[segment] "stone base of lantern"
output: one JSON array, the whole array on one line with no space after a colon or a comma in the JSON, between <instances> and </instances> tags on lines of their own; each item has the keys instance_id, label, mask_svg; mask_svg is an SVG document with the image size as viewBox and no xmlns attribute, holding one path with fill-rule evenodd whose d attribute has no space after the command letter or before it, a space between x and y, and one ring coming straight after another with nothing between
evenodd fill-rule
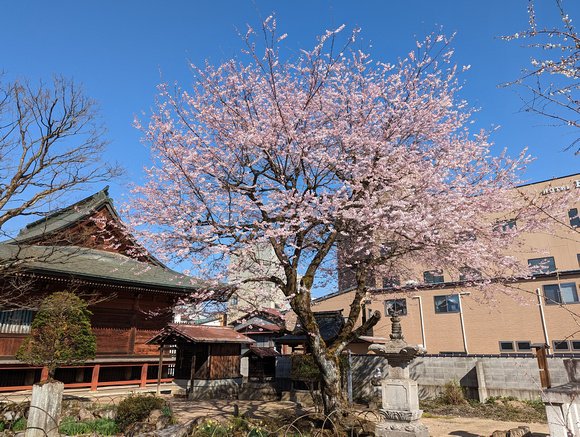
<instances>
[{"instance_id":1,"label":"stone base of lantern","mask_svg":"<svg viewBox=\"0 0 580 437\"><path fill-rule=\"evenodd\" d=\"M406 423L399 421L393 421L387 420L386 422L382 422L376 425L375 436L378 437L429 437L430 433L428 427L425 425L416 421Z\"/></svg>"}]
</instances>

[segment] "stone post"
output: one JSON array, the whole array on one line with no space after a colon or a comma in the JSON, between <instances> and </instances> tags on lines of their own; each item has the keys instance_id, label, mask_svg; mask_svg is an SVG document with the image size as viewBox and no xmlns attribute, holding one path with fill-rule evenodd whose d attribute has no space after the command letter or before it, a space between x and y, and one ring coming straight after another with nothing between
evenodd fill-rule
<instances>
[{"instance_id":1,"label":"stone post","mask_svg":"<svg viewBox=\"0 0 580 437\"><path fill-rule=\"evenodd\" d=\"M53 382L46 382L34 385L33 387L31 403L25 436L28 437L60 437L59 426L61 413L62 401L64 386L62 382L55 381Z\"/></svg>"}]
</instances>

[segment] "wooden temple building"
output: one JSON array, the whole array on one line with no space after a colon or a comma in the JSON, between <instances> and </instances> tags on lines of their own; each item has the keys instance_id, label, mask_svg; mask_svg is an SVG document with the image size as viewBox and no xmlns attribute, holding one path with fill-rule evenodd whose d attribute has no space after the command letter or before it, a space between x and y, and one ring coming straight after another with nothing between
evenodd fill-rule
<instances>
[{"instance_id":1,"label":"wooden temple building","mask_svg":"<svg viewBox=\"0 0 580 437\"><path fill-rule=\"evenodd\" d=\"M109 196L107 188L79 202L26 226L14 239L0 243L0 262L10 267L0 271L0 291L2 298L0 312L0 391L8 391L28 389L45 375L47 369L28 367L13 357L29 332L35 308L43 297L53 292L66 290L74 292L90 302L92 329L97 338L97 356L83 366L57 369L56 378L65 383L65 387L85 387L94 390L103 386L136 384L143 386L150 382L156 382L160 373L163 381L170 381L175 360L167 356L159 373L159 348L146 342L172 321L172 309L177 300L205 287L204 283L171 270L136 244L131 236L123 232L124 228Z\"/></svg>"}]
</instances>

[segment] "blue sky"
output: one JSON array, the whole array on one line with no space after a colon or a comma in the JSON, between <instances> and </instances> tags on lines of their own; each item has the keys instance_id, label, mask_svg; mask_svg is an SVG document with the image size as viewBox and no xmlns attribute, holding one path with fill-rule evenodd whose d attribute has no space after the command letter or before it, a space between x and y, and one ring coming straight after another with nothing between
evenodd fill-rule
<instances>
[{"instance_id":1,"label":"blue sky","mask_svg":"<svg viewBox=\"0 0 580 437\"><path fill-rule=\"evenodd\" d=\"M106 158L120 161L128 170L126 180L111 186L111 196L120 200L127 191L125 183L139 180L142 166L149 163L149 151L140 142L141 133L132 127L133 115L148 111L154 102L157 84L162 80L177 81L185 88L192 82L187 60L200 64L209 58L214 64L240 50L243 44L234 27L245 30L246 22L258 27L260 20L257 10L265 17L275 10L280 33L289 33L285 43L292 49L313 47L316 36L335 25L345 24L347 30L359 25L364 46L369 43L373 59L388 62L404 56L414 48L415 34L420 38L441 24L446 35L458 32L452 44L455 49L454 61L460 65L471 65L471 69L461 76L466 82L460 96L481 110L476 114L472 132L495 125L502 127L490 137L496 143L495 154L507 146L510 155L515 155L525 147L538 159L530 165L526 180L537 181L580 172L580 158L561 150L574 139L565 129L544 127L546 120L518 112L521 103L513 90L496 87L501 83L517 78L520 69L528 66L530 51L520 48L520 41L506 43L495 37L527 29L527 0L489 0L482 2L467 0L390 0L344 1L322 0L262 1L258 0L200 1L191 0L143 1L4 1L0 2L1 27L0 68L12 75L18 74L36 80L58 72L82 81L91 96L100 101L112 144ZM537 1L537 17L549 17L552 23L560 22L551 1ZM570 15L580 20L580 2L566 0Z\"/></svg>"}]
</instances>

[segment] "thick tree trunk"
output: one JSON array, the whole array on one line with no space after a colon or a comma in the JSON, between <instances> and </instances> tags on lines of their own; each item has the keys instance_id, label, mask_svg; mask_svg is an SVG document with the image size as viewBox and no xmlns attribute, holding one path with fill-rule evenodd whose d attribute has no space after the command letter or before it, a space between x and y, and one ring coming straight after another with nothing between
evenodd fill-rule
<instances>
[{"instance_id":1,"label":"thick tree trunk","mask_svg":"<svg viewBox=\"0 0 580 437\"><path fill-rule=\"evenodd\" d=\"M333 418L335 421L340 415L340 411L344 411L348 406L342 390L340 368L338 358L334 356L330 360L326 354L322 357L318 357L313 353L314 359L318 364L322 374L321 392L325 415L330 415L336 412L339 412L338 416ZM316 358L322 358L320 360Z\"/></svg>"},{"instance_id":2,"label":"thick tree trunk","mask_svg":"<svg viewBox=\"0 0 580 437\"><path fill-rule=\"evenodd\" d=\"M325 415L329 415L334 412L346 409L347 404L342 392L340 370L338 357L329 351L324 341L321 337L320 333L310 306L310 296L308 292L302 292L291 301L292 306L303 326L307 332L307 341L311 351L314 361L322 374L321 391Z\"/></svg>"}]
</instances>

